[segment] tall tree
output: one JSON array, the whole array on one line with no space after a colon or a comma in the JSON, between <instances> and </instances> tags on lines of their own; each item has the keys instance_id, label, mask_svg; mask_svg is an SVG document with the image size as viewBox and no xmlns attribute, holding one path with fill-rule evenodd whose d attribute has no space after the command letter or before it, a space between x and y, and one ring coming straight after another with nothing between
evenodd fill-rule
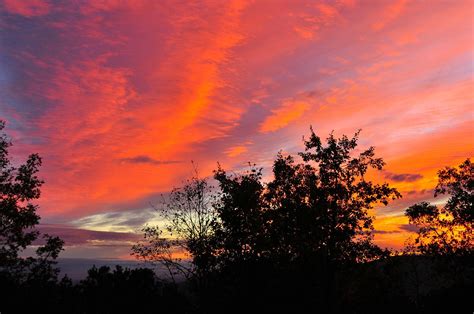
<instances>
[{"instance_id":1,"label":"tall tree","mask_svg":"<svg viewBox=\"0 0 474 314\"><path fill-rule=\"evenodd\" d=\"M37 258L21 258L20 253L37 239L40 233L34 227L39 223L40 217L36 212L39 207L32 202L40 197L40 187L44 182L36 176L42 161L38 154L31 154L25 163L17 167L13 165L8 152L11 142L5 133L1 133L0 138L0 274L16 281L27 280L43 281L56 278L57 270L52 267L63 245L63 241L56 237L44 235L46 244L37 248ZM0 132L4 129L5 123L0 120Z\"/></svg>"},{"instance_id":2,"label":"tall tree","mask_svg":"<svg viewBox=\"0 0 474 314\"><path fill-rule=\"evenodd\" d=\"M305 143L305 151L299 154L302 161L297 162L296 158L279 153L273 165L273 180L263 184L261 170L254 167L249 171L240 175L228 174L220 167L215 174L215 178L219 183L222 194L222 198L217 209L222 227L217 235L223 245L219 258L222 265L230 264L230 271L240 271L235 278L244 277L251 269L256 270L249 275L254 278L270 267L275 270L263 282L276 275L296 270L292 275L306 278L300 293L304 293L317 283L324 294L325 304L329 313L334 302L335 276L341 266L372 260L381 256L385 252L372 242L373 219L369 211L379 204L387 205L389 201L401 197L400 193L386 183L377 184L365 178L370 168L376 171L383 170L384 163L381 158L376 158L373 147L357 152L358 132L351 138L344 136L337 138L331 133L324 144L311 128L310 138ZM244 284L246 290L255 285L256 278L248 284ZM249 269L247 261L253 261Z\"/></svg>"},{"instance_id":3,"label":"tall tree","mask_svg":"<svg viewBox=\"0 0 474 314\"><path fill-rule=\"evenodd\" d=\"M305 152L299 154L305 163L303 167L312 174L312 180L306 180L310 184L307 188L309 192L307 199L310 208L317 213L314 218L314 224L318 226L316 232L320 241L318 247L322 249L327 260L331 262L358 261L364 261L374 258L380 251L372 242L373 218L368 212L378 204L387 205L389 201L402 197L400 193L386 183L378 184L366 179L367 172L371 169L378 171L382 170L385 164L382 158L376 158L374 146L356 154L360 130L351 139L344 135L338 139L331 133L326 140L327 144L323 145L321 140L312 130L309 140L305 142Z\"/></svg>"},{"instance_id":4,"label":"tall tree","mask_svg":"<svg viewBox=\"0 0 474 314\"><path fill-rule=\"evenodd\" d=\"M382 170L385 162L380 158L376 158L373 146L355 155L359 132L351 138L344 136L339 139L330 134L325 146L312 129L309 140L305 142L305 152L300 153L303 162L297 163L294 157L278 154L273 166L273 180L264 185L261 170L254 168L242 175L229 175L219 167L215 174L215 179L219 182L222 193L222 198L218 210L226 245L222 249L229 256L239 257L246 254L261 257L272 255L275 259L289 261L297 259L305 259L316 254L323 257L327 262L344 262L365 261L373 258L382 251L372 243L373 220L368 211L378 204L387 204L391 200L401 197L400 193L386 183L378 184L365 178L369 169Z\"/></svg>"}]
</instances>

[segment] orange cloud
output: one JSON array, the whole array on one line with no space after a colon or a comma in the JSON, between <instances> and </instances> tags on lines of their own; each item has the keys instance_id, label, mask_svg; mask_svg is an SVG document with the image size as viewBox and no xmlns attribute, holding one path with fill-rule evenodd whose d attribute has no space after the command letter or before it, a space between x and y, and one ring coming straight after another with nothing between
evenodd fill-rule
<instances>
[{"instance_id":1,"label":"orange cloud","mask_svg":"<svg viewBox=\"0 0 474 314\"><path fill-rule=\"evenodd\" d=\"M238 145L240 146L236 146L232 147L226 151L227 155L230 157L235 157L240 155L248 151L248 149L247 147L243 145Z\"/></svg>"},{"instance_id":2,"label":"orange cloud","mask_svg":"<svg viewBox=\"0 0 474 314\"><path fill-rule=\"evenodd\" d=\"M374 222L374 226L375 230L374 239L375 243L383 247L388 247L400 250L404 245L406 240L408 239L410 235L407 230L409 225L408 224L408 220L405 216L401 215L395 215L397 216L378 217Z\"/></svg>"},{"instance_id":3,"label":"orange cloud","mask_svg":"<svg viewBox=\"0 0 474 314\"><path fill-rule=\"evenodd\" d=\"M314 32L310 29L298 26L297 25L294 29L296 33L298 33L302 38L307 39L313 39L315 36Z\"/></svg>"},{"instance_id":4,"label":"orange cloud","mask_svg":"<svg viewBox=\"0 0 474 314\"><path fill-rule=\"evenodd\" d=\"M310 107L308 103L301 101L293 102L285 101L282 106L276 109L272 110L272 114L266 118L260 126L260 131L264 133L273 132L285 127L291 123L295 121L303 115Z\"/></svg>"},{"instance_id":5,"label":"orange cloud","mask_svg":"<svg viewBox=\"0 0 474 314\"><path fill-rule=\"evenodd\" d=\"M449 165L453 166L473 154L472 63L471 4L467 2L358 2L348 1L326 2L204 1L198 5L191 3L174 4L163 1L130 1L83 2L79 5L63 2L51 6L45 1L7 1L0 5L0 71L1 91L0 116L8 120L8 129L15 143L13 155L20 158L34 151L43 155L44 165L41 174L45 180L40 210L44 222L66 222L94 216L109 228L118 218L106 219L103 214L127 210L138 214L193 172L190 161L194 160L203 176L210 175L217 161L229 169L240 169L244 158L268 168L279 148L292 154L302 149L301 136L307 135L310 124L321 137L334 130L336 134L350 134L362 127L361 146L376 145L376 153L387 161L386 172L372 175L377 182L388 181L401 191L405 198L376 211L377 217L385 219L376 238L387 245L401 245L405 230L394 232L405 222L396 220L412 202L431 199L437 169ZM18 15L29 17L27 26ZM122 227L131 231L129 219Z\"/></svg>"}]
</instances>

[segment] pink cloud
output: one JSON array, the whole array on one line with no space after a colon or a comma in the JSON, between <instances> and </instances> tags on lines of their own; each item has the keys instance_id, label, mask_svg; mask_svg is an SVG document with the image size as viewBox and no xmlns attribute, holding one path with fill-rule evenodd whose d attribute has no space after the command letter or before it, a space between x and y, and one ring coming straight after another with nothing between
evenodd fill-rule
<instances>
[{"instance_id":1,"label":"pink cloud","mask_svg":"<svg viewBox=\"0 0 474 314\"><path fill-rule=\"evenodd\" d=\"M398 1L390 2L386 2L387 6L383 9L381 16L372 26L373 30L378 31L382 30L384 28L390 23L397 18L399 18L403 11L406 5L407 1L405 0L396 0Z\"/></svg>"},{"instance_id":2,"label":"pink cloud","mask_svg":"<svg viewBox=\"0 0 474 314\"><path fill-rule=\"evenodd\" d=\"M39 152L44 158L43 176L46 181L40 211L45 221L68 221L86 216L125 209L142 210L159 193L165 193L192 173L191 159L197 163L202 176L210 175L218 160L225 167L239 169L248 159L269 168L278 149L293 153L302 148L301 135L307 135L310 124L322 137L331 132L350 134L363 127L361 138L363 146L375 145L378 153L388 161L387 171L394 174L419 174L419 180L391 180L408 197L388 210L400 213L407 202L427 197L436 180L436 169L473 155L472 104L472 38L470 21L471 7L468 2L444 3L406 2L292 2L232 1L172 4L165 1L110 1L75 4L60 3L52 9L47 2L22 2L4 1L2 15L2 42L0 70L3 98L0 105L0 114L7 119L15 143L14 156L22 157L31 152ZM29 28L18 22L18 14L27 17L46 15L53 9L55 14L29 20Z\"/></svg>"},{"instance_id":3,"label":"pink cloud","mask_svg":"<svg viewBox=\"0 0 474 314\"><path fill-rule=\"evenodd\" d=\"M4 0L3 5L6 11L10 13L15 14L21 15L27 17L33 17L40 16L48 14L50 10L50 6L48 2L44 0Z\"/></svg>"}]
</instances>

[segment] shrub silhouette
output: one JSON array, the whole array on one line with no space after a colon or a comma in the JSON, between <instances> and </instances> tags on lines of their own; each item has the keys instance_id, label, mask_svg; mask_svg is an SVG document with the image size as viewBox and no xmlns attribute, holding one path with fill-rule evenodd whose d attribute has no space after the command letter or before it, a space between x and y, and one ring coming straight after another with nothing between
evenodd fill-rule
<instances>
[{"instance_id":1,"label":"shrub silhouette","mask_svg":"<svg viewBox=\"0 0 474 314\"><path fill-rule=\"evenodd\" d=\"M187 301L177 292L176 287L165 283L159 280L151 269L146 268L130 269L117 266L112 270L107 266L103 266L97 269L95 266L88 270L88 276L75 287L76 291L76 299L72 301L76 304L75 312L81 313L153 313L166 311L175 312L185 312ZM84 302L77 302L82 299Z\"/></svg>"}]
</instances>

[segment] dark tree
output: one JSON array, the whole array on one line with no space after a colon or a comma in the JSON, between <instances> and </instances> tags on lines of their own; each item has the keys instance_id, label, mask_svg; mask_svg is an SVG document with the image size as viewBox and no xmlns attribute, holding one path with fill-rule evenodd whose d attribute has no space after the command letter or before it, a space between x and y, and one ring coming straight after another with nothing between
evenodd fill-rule
<instances>
[{"instance_id":1,"label":"dark tree","mask_svg":"<svg viewBox=\"0 0 474 314\"><path fill-rule=\"evenodd\" d=\"M313 224L318 226L314 232L319 242L316 247L321 249L329 262L362 261L367 261L377 257L381 252L372 242L373 218L368 211L378 204L387 205L389 201L402 197L400 193L386 183L376 184L366 178L367 172L371 169L378 171L382 170L385 164L382 158L376 158L373 146L355 155L358 139L359 131L352 138L344 137L337 139L331 133L327 139L327 144L323 145L320 138L311 130L311 135L308 141L305 141L305 152L300 154L305 163L302 167L311 174L307 188L309 192L307 196L307 202L310 208L315 212Z\"/></svg>"},{"instance_id":2,"label":"dark tree","mask_svg":"<svg viewBox=\"0 0 474 314\"><path fill-rule=\"evenodd\" d=\"M32 202L40 197L40 187L44 182L36 176L41 164L41 158L36 154L30 155L25 164L15 167L9 157L8 150L12 143L3 132L0 136L0 276L16 282L28 281L43 282L50 280L56 280L57 270L53 268L54 262L62 248L64 242L56 237L44 236L46 244L36 249L37 257L21 258L19 254L28 246L32 244L39 236L39 232L33 228L39 223L40 218L36 212L38 207ZM5 123L0 120L0 132L4 129Z\"/></svg>"},{"instance_id":3,"label":"dark tree","mask_svg":"<svg viewBox=\"0 0 474 314\"><path fill-rule=\"evenodd\" d=\"M217 209L222 226L223 249L231 258L249 255L260 257L277 254L279 259L291 260L308 257L313 254L322 254L327 262L341 262L366 261L377 257L382 252L372 243L373 217L367 212L377 204L385 204L401 195L387 184L376 184L364 178L369 169L382 170L384 163L381 158L375 158L373 146L358 154L353 154L357 146L358 133L351 139L345 136L337 140L332 133L327 139L327 145L323 145L320 138L311 129L311 136L305 143L306 151L299 154L304 162L296 163L294 157L278 154L273 166L274 179L266 184L261 182L261 170L253 168L249 172L239 176L228 175L220 167L215 174L215 179L219 181L222 194L222 198Z\"/></svg>"},{"instance_id":4,"label":"dark tree","mask_svg":"<svg viewBox=\"0 0 474 314\"><path fill-rule=\"evenodd\" d=\"M228 175L220 166L213 176L219 183L221 195L219 202L215 204L219 218L220 226L216 233L217 241L219 244L220 260L227 262L237 262L241 263L248 260L253 260L267 256L270 252L271 248L267 240L268 221L266 211L266 205L262 197L265 187L262 181L262 169L257 169L254 165L250 165L250 170L240 175Z\"/></svg>"},{"instance_id":5,"label":"dark tree","mask_svg":"<svg viewBox=\"0 0 474 314\"><path fill-rule=\"evenodd\" d=\"M213 206L217 197L205 179L199 179L197 175L186 182L182 187L173 189L168 199L163 201L162 206L155 208L166 223L164 229L157 226L147 226L143 229L146 240L132 247L132 254L139 258L147 261L161 263L169 270L170 276L174 279L175 275L181 274L188 278L192 277L201 282L205 276L215 265L215 239L214 234L217 227L217 216ZM182 255L188 253L192 263L183 262L181 258L176 256Z\"/></svg>"},{"instance_id":6,"label":"dark tree","mask_svg":"<svg viewBox=\"0 0 474 314\"><path fill-rule=\"evenodd\" d=\"M372 261L387 254L372 242L373 218L368 211L378 204L387 205L389 201L401 197L397 190L384 183L379 185L365 178L370 169L377 171L383 170L384 163L381 158L376 158L373 146L357 154L358 133L353 137L336 138L330 134L325 145L311 129L311 136L305 143L305 152L300 153L301 162L296 162L294 157L278 154L273 166L273 180L263 184L261 169L252 168L242 175L228 174L220 168L215 172L215 178L219 183L222 196L217 208L221 228L216 234L221 245L219 260L230 271L241 271L234 276L239 280L249 273L251 278L245 289L256 287L257 278L269 269L273 269L273 274L269 274L262 284L270 282L267 278L278 278L275 274L290 274L294 278L299 277L300 293L307 293L314 282L323 293L328 312L335 301L334 296L336 275L344 265ZM287 285L295 285L291 278Z\"/></svg>"},{"instance_id":7,"label":"dark tree","mask_svg":"<svg viewBox=\"0 0 474 314\"><path fill-rule=\"evenodd\" d=\"M409 247L410 250L428 255L473 255L474 249L474 166L468 158L458 168L452 167L447 167L438 171L438 183L435 189L434 197L447 194L449 198L444 206L439 206L433 205L427 202L422 202L409 207L406 211L406 215L409 219L410 223L416 225L419 229L415 238Z\"/></svg>"}]
</instances>

